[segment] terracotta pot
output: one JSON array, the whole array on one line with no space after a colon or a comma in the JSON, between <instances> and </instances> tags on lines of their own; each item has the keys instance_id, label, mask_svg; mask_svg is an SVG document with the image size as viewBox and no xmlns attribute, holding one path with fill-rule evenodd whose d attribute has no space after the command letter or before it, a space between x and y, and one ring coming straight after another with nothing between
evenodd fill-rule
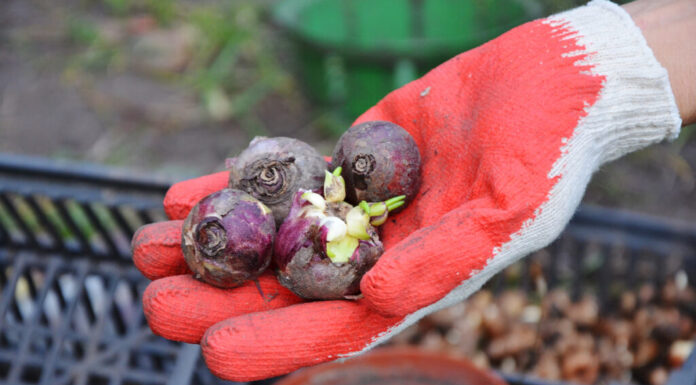
<instances>
[{"instance_id":1,"label":"terracotta pot","mask_svg":"<svg viewBox=\"0 0 696 385\"><path fill-rule=\"evenodd\" d=\"M453 358L442 354L426 352L411 348L382 348L342 362L333 362L301 370L296 372L276 383L276 385L507 385L504 381L491 372L484 371L476 367L470 362L466 360Z\"/></svg>"}]
</instances>

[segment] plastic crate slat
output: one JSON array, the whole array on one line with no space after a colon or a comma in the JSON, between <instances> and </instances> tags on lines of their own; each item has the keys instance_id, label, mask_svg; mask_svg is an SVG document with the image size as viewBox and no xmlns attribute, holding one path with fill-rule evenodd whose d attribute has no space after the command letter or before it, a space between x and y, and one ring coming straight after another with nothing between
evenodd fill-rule
<instances>
[{"instance_id":1,"label":"plastic crate slat","mask_svg":"<svg viewBox=\"0 0 696 385\"><path fill-rule=\"evenodd\" d=\"M31 274L33 268L37 267L35 266L31 266L31 268L26 269L24 273L23 272L23 277L27 285L29 292L30 295L33 300L36 300L39 294L39 290L38 290L34 281L34 279Z\"/></svg>"},{"instance_id":2,"label":"plastic crate slat","mask_svg":"<svg viewBox=\"0 0 696 385\"><path fill-rule=\"evenodd\" d=\"M116 385L121 383L123 378L124 374L133 370L138 370L133 368L128 368L128 364L130 357L131 353L130 349L124 349L117 353L118 357L115 364L113 366L113 370L114 374L110 377L110 384Z\"/></svg>"},{"instance_id":3,"label":"plastic crate slat","mask_svg":"<svg viewBox=\"0 0 696 385\"><path fill-rule=\"evenodd\" d=\"M127 325L127 329L126 333L129 335L135 334L140 326L141 320L144 316L139 294L131 285L129 292L130 295L138 299L135 303L137 304L133 310L133 317ZM115 368L116 373L123 373L130 372L137 369L128 366L131 356L133 353L131 349L123 349L118 354L117 362ZM111 380L112 384L116 385L119 383L120 377L113 376ZM181 375L185 377L185 373Z\"/></svg>"},{"instance_id":4,"label":"plastic crate slat","mask_svg":"<svg viewBox=\"0 0 696 385\"><path fill-rule=\"evenodd\" d=\"M610 270L606 268L602 268L599 273L598 296L597 296L600 300L600 311L604 311L608 309L609 304L607 300L609 294L608 290L611 279ZM602 266L607 266L608 260L614 252L610 248L605 246L603 249L603 257Z\"/></svg>"},{"instance_id":5,"label":"plastic crate slat","mask_svg":"<svg viewBox=\"0 0 696 385\"><path fill-rule=\"evenodd\" d=\"M135 231L127 221L117 206L110 206L109 210L115 220L116 224L120 227L121 231L130 239L134 234Z\"/></svg>"},{"instance_id":6,"label":"plastic crate slat","mask_svg":"<svg viewBox=\"0 0 696 385\"><path fill-rule=\"evenodd\" d=\"M84 290L78 300L78 309L82 309L87 318L88 328L91 329L93 328L95 324L98 324L98 318L99 313L94 307L90 293L88 290ZM88 276L92 276L89 273Z\"/></svg>"},{"instance_id":7,"label":"plastic crate slat","mask_svg":"<svg viewBox=\"0 0 696 385\"><path fill-rule=\"evenodd\" d=\"M4 223L0 219L0 245L2 245L11 244L12 242L10 235L8 231L5 227Z\"/></svg>"},{"instance_id":8,"label":"plastic crate slat","mask_svg":"<svg viewBox=\"0 0 696 385\"><path fill-rule=\"evenodd\" d=\"M133 354L131 357L131 366L143 369L151 370L160 372L164 370L165 365L163 365L164 361L161 357L175 357L180 351L182 345L153 336L148 344L139 346L137 350L134 350ZM143 328L147 328L147 325L142 325Z\"/></svg>"},{"instance_id":9,"label":"plastic crate slat","mask_svg":"<svg viewBox=\"0 0 696 385\"><path fill-rule=\"evenodd\" d=\"M56 207L61 217L71 232L79 242L80 248L72 251L74 253L80 252L89 253L93 253L94 251L90 242L82 232L72 217L67 208L67 201L65 200L55 201Z\"/></svg>"},{"instance_id":10,"label":"plastic crate slat","mask_svg":"<svg viewBox=\"0 0 696 385\"><path fill-rule=\"evenodd\" d=\"M117 256L121 256L122 254L114 241L111 236L109 232L104 226L101 220L99 219L91 205L83 202L84 203L80 203L80 207L84 210L92 225L94 226L105 243L111 255Z\"/></svg>"},{"instance_id":11,"label":"plastic crate slat","mask_svg":"<svg viewBox=\"0 0 696 385\"><path fill-rule=\"evenodd\" d=\"M184 344L180 352L173 370L166 385L185 385L190 384L200 353L200 345Z\"/></svg>"},{"instance_id":12,"label":"plastic crate slat","mask_svg":"<svg viewBox=\"0 0 696 385\"><path fill-rule=\"evenodd\" d=\"M9 307L15 302L14 300L17 283L22 275L27 262L21 258L16 258L12 266L12 275L5 285L2 294L0 301L0 330L3 329L5 322L5 315Z\"/></svg>"},{"instance_id":13,"label":"plastic crate slat","mask_svg":"<svg viewBox=\"0 0 696 385\"><path fill-rule=\"evenodd\" d=\"M18 382L27 357L29 353L30 344L32 341L34 329L37 327L41 312L35 309L27 321L21 345L17 354L13 362L14 365L11 370L8 377L8 382L11 383ZM59 265L59 260L53 259L47 266L45 279L49 282L54 279ZM43 303L50 289L50 285L44 285L35 299L36 307L39 308Z\"/></svg>"},{"instance_id":14,"label":"plastic crate slat","mask_svg":"<svg viewBox=\"0 0 696 385\"><path fill-rule=\"evenodd\" d=\"M11 217L15 224L16 223L20 230L23 238L22 243L25 243L33 247L38 247L39 243L33 233L25 222L26 221L22 218L14 204L9 198L7 194L0 194L0 202Z\"/></svg>"},{"instance_id":15,"label":"plastic crate slat","mask_svg":"<svg viewBox=\"0 0 696 385\"><path fill-rule=\"evenodd\" d=\"M141 220L146 224L154 222L148 211L143 209L144 210L138 210L137 213Z\"/></svg>"},{"instance_id":16,"label":"plastic crate slat","mask_svg":"<svg viewBox=\"0 0 696 385\"><path fill-rule=\"evenodd\" d=\"M27 364L34 365L38 364L42 365L46 363L46 355L34 353L31 353L27 355L25 362ZM0 348L0 362L15 362L17 355L16 351L3 349ZM67 368L75 366L75 362L73 360L57 357L55 363L55 368ZM65 377L61 376L53 376L53 378L49 378L47 383L52 385L57 382L61 381L65 382ZM132 370L142 370L146 373L146 370L135 368ZM181 350L179 346L176 346L176 351ZM92 368L97 367L97 364L89 367ZM0 379L0 383L4 384L3 379ZM140 338L144 334L141 334L136 337ZM72 375L72 373L68 373L68 377ZM168 378L168 374L163 374ZM172 353L168 354L176 354L176 352ZM103 356L99 358L103 360ZM142 353L140 350L138 353ZM109 353L113 355L113 352Z\"/></svg>"},{"instance_id":17,"label":"plastic crate slat","mask_svg":"<svg viewBox=\"0 0 696 385\"><path fill-rule=\"evenodd\" d=\"M51 283L51 284L57 300L61 309L67 307L68 303L66 299L62 289L57 279Z\"/></svg>"},{"instance_id":18,"label":"plastic crate slat","mask_svg":"<svg viewBox=\"0 0 696 385\"><path fill-rule=\"evenodd\" d=\"M116 304L112 303L110 310L111 315L110 319L111 319L115 330L117 334L125 334L128 328L126 320L124 322L125 315L121 312L119 308Z\"/></svg>"},{"instance_id":19,"label":"plastic crate slat","mask_svg":"<svg viewBox=\"0 0 696 385\"><path fill-rule=\"evenodd\" d=\"M8 282L8 278L5 271L8 266L10 261L8 260L6 256L7 252L5 249L0 248L0 288L3 288L3 290L0 290L0 293L4 292L7 289L4 289L7 282Z\"/></svg>"},{"instance_id":20,"label":"plastic crate slat","mask_svg":"<svg viewBox=\"0 0 696 385\"><path fill-rule=\"evenodd\" d=\"M17 322L23 322L24 318L20 309L17 303L14 300L10 306L11 313L16 321Z\"/></svg>"},{"instance_id":21,"label":"plastic crate slat","mask_svg":"<svg viewBox=\"0 0 696 385\"><path fill-rule=\"evenodd\" d=\"M138 383L151 384L166 384L168 377L167 375L163 373L143 371L141 370L135 369L119 374L122 375L124 380ZM94 367L90 374L108 378L113 376L113 371L109 368ZM74 383L77 385L82 384L79 382Z\"/></svg>"},{"instance_id":22,"label":"plastic crate slat","mask_svg":"<svg viewBox=\"0 0 696 385\"><path fill-rule=\"evenodd\" d=\"M103 350L94 352L94 354L86 354L84 360L71 367L67 375L78 380L74 382L78 384L87 379L90 373L95 371L101 366L100 363L115 355L120 351L124 349L128 349L138 345L138 342L144 341L148 337L152 335L149 329L143 328L136 333L127 335L122 338L111 339L107 348Z\"/></svg>"},{"instance_id":23,"label":"plastic crate slat","mask_svg":"<svg viewBox=\"0 0 696 385\"><path fill-rule=\"evenodd\" d=\"M117 288L118 283L118 279L109 279L107 282L107 288L105 296L100 300L102 311L96 312L96 322L89 333L88 341L84 356L86 360L79 364L85 369L80 370L75 373L76 377L75 384L86 383L89 377L89 365L84 364L84 362L97 362L102 361L96 358L104 355L99 350L99 346L102 341L100 337L104 334L104 330L108 323L111 317L108 317L109 312L103 309L109 309L113 306L114 294ZM112 341L117 341L120 339L112 339ZM89 299L84 302L90 303Z\"/></svg>"},{"instance_id":24,"label":"plastic crate slat","mask_svg":"<svg viewBox=\"0 0 696 385\"><path fill-rule=\"evenodd\" d=\"M635 289L636 278L636 269L637 263L639 259L639 253L634 250L627 250L628 261L627 269L625 273L628 278L627 281L628 285L631 289Z\"/></svg>"},{"instance_id":25,"label":"plastic crate slat","mask_svg":"<svg viewBox=\"0 0 696 385\"><path fill-rule=\"evenodd\" d=\"M40 294L37 288L34 276L32 273L38 267L34 265L26 269L23 278L27 285L31 298L35 304L31 306L34 307L34 312L38 314L39 318L35 322L40 323L44 326L48 324L47 319L45 313L41 311L44 300L40 300ZM39 282L47 277L38 277ZM53 260L48 263L55 263L55 260Z\"/></svg>"},{"instance_id":26,"label":"plastic crate slat","mask_svg":"<svg viewBox=\"0 0 696 385\"><path fill-rule=\"evenodd\" d=\"M100 355L105 358L112 355L118 355L116 367L112 375L108 376L112 382L127 370L123 369L118 369L118 367L124 366L129 362L131 351L122 347L126 346L121 344L117 345L111 344L109 348L105 351L101 351L95 354L89 354L86 356L91 357ZM133 303L137 304L133 310L134 318L131 322L124 323L124 327L128 328L126 334L131 338L142 338L143 335L151 335L149 329L140 327L143 316L140 302L138 295L138 300ZM114 281L110 288L108 298L115 299L117 286L129 283L122 280L120 282ZM113 309L117 305L116 301L111 301L107 306ZM113 318L103 317L104 320L113 320ZM108 315L109 311L105 311L104 314ZM121 315L116 316L120 319ZM93 336L95 340L97 336ZM122 337L118 337L119 341Z\"/></svg>"},{"instance_id":27,"label":"plastic crate slat","mask_svg":"<svg viewBox=\"0 0 696 385\"><path fill-rule=\"evenodd\" d=\"M661 277L667 277L669 274L668 267L666 261L662 258L658 259L651 255L644 257L645 260L649 259L653 266L654 275L655 275L657 279L656 281L661 285L665 282Z\"/></svg>"},{"instance_id":28,"label":"plastic crate slat","mask_svg":"<svg viewBox=\"0 0 696 385\"><path fill-rule=\"evenodd\" d=\"M46 360L44 355L34 354L30 354L25 360L26 367L31 367L40 368L45 366ZM72 384L71 379L61 375L62 376L54 376L53 378L49 378L48 382L30 382L32 383L56 385L61 384ZM16 357L16 352L0 351L0 362L13 362ZM66 360L56 359L56 368L60 368L64 372L65 368L69 368L73 363ZM3 384L10 384L14 385L19 383L1 382ZM22 382L18 384L26 384ZM42 381L40 378L38 381Z\"/></svg>"},{"instance_id":29,"label":"plastic crate slat","mask_svg":"<svg viewBox=\"0 0 696 385\"><path fill-rule=\"evenodd\" d=\"M554 259L556 264L554 277L555 281L554 286L563 286L567 282L569 269L568 264L568 260L570 259L568 251L573 249L575 245L573 239L564 233L558 241L558 248Z\"/></svg>"},{"instance_id":30,"label":"plastic crate slat","mask_svg":"<svg viewBox=\"0 0 696 385\"><path fill-rule=\"evenodd\" d=\"M574 258L570 258L571 264L570 263L571 271L577 274L584 274L586 273L583 268L582 263L587 254L588 249L586 244L582 244L579 246L575 246L579 248L578 255L579 257ZM580 279L573 279L571 286L571 298L579 299L583 291L581 286L582 280Z\"/></svg>"},{"instance_id":31,"label":"plastic crate slat","mask_svg":"<svg viewBox=\"0 0 696 385\"><path fill-rule=\"evenodd\" d=\"M108 297L108 301L103 309L103 319L108 320L112 329L116 335L121 336L126 333L127 327L123 316L119 310L115 298L119 283L119 280L112 280L109 290Z\"/></svg>"},{"instance_id":32,"label":"plastic crate slat","mask_svg":"<svg viewBox=\"0 0 696 385\"><path fill-rule=\"evenodd\" d=\"M145 355L162 357L163 356L176 356L180 349L180 345L175 342L169 341L153 335L146 325L136 325L133 329L133 333L148 340L147 344L140 345L138 348L138 353ZM64 342L79 342L83 343L88 340L90 336L77 332L68 328L62 333ZM26 327L24 324L16 324L12 325L6 325L2 330L11 335L15 335L23 334ZM42 337L49 337L54 335L55 330L44 328L36 328L33 333ZM8 350L6 348L0 347L0 352ZM72 358L70 362L75 362ZM98 336L103 338L105 336ZM63 361L68 362L68 360Z\"/></svg>"},{"instance_id":33,"label":"plastic crate slat","mask_svg":"<svg viewBox=\"0 0 696 385\"><path fill-rule=\"evenodd\" d=\"M63 314L60 325L53 334L53 343L52 348L46 358L41 376L40 383L46 385L54 383L52 378L55 366L58 359L58 353L62 348L66 333L78 303L77 299L81 296L85 288L85 280L87 276L87 262L76 263L75 270L75 278L77 290L72 301L68 302Z\"/></svg>"},{"instance_id":34,"label":"plastic crate slat","mask_svg":"<svg viewBox=\"0 0 696 385\"><path fill-rule=\"evenodd\" d=\"M30 364L27 361L29 356L37 354L43 357L56 337L53 333L40 333L47 328L41 322L41 320L46 318L42 309L48 295L52 290L51 282L55 280L56 275L59 270L61 265L59 259L51 259L42 278L44 283L35 299L35 307L34 312L29 320L23 324L24 328L23 332L25 345L20 347L20 354L15 358L14 363L17 368L26 367ZM32 352L32 342L34 349L39 341L43 348L37 352Z\"/></svg>"},{"instance_id":35,"label":"plastic crate slat","mask_svg":"<svg viewBox=\"0 0 696 385\"><path fill-rule=\"evenodd\" d=\"M43 227L50 235L52 239L53 245L52 249L57 250L64 249L65 247L64 243L59 231L51 221L49 220L44 211L39 205L34 196L31 195L26 197L26 201L39 221Z\"/></svg>"},{"instance_id":36,"label":"plastic crate slat","mask_svg":"<svg viewBox=\"0 0 696 385\"><path fill-rule=\"evenodd\" d=\"M0 219L0 227L2 225L7 234L7 243L4 245L13 246L29 243L24 237L24 231L19 224L10 210L14 207L8 207L8 205L5 201L5 195L0 190L0 213L2 216Z\"/></svg>"}]
</instances>

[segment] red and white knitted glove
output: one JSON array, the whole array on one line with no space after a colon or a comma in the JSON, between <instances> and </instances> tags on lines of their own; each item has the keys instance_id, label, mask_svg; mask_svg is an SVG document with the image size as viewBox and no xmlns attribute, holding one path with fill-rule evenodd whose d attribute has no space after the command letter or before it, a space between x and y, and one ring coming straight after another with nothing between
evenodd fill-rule
<instances>
[{"instance_id":1,"label":"red and white knitted glove","mask_svg":"<svg viewBox=\"0 0 696 385\"><path fill-rule=\"evenodd\" d=\"M676 137L681 123L666 72L656 60L637 27L623 9L605 0L594 1L586 6L520 26L482 46L451 59L421 78L392 93L357 120L391 120L411 132L419 147L423 161L422 186L414 202L382 227L385 253L361 283L364 300L303 303L277 283L270 273L260 278L264 292L277 296L265 303L252 284L232 290L217 289L193 280L187 273L180 250L180 220L146 226L134 238L134 262L153 281L143 297L146 315L153 332L170 339L201 343L207 365L218 376L239 381L273 377L302 367L353 355L378 344L424 316L466 298L501 269L554 240L569 221L593 173L601 164L656 142ZM183 218L200 197L226 186L226 172L177 184L169 192L164 204L173 220Z\"/></svg>"}]
</instances>

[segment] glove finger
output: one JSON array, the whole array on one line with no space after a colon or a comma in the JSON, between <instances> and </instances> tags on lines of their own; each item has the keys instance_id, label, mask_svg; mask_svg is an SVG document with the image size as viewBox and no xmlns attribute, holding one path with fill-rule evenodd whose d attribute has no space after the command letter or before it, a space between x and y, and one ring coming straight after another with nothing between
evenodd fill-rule
<instances>
[{"instance_id":1,"label":"glove finger","mask_svg":"<svg viewBox=\"0 0 696 385\"><path fill-rule=\"evenodd\" d=\"M206 330L217 322L233 317L255 312L269 310L288 306L301 302L301 299L280 285L273 274L267 273L257 279L264 296L260 293L255 282L250 281L239 287L232 289L217 288L195 279L190 275L180 275L163 278L150 283L143 296L143 309L151 330L156 334L168 339L190 343L198 343Z\"/></svg>"},{"instance_id":2,"label":"glove finger","mask_svg":"<svg viewBox=\"0 0 696 385\"><path fill-rule=\"evenodd\" d=\"M132 249L135 266L148 278L153 280L168 276L186 273L190 271L186 264L181 251L181 229L183 225L182 219L186 217L193 206L202 198L227 186L228 175L226 171L176 183L169 190L164 199L164 206L166 214L175 220L145 225L134 234L132 241Z\"/></svg>"},{"instance_id":3,"label":"glove finger","mask_svg":"<svg viewBox=\"0 0 696 385\"><path fill-rule=\"evenodd\" d=\"M190 211L201 199L210 194L225 188L228 186L229 172L224 171L176 183L170 187L165 196L164 201L164 206L165 212L169 218L174 220L186 218Z\"/></svg>"},{"instance_id":4,"label":"glove finger","mask_svg":"<svg viewBox=\"0 0 696 385\"><path fill-rule=\"evenodd\" d=\"M465 296L476 290L495 273L535 248L543 247L539 239L516 246L515 253L497 253L527 221L533 218L534 210L521 209L493 209L485 199L472 201L442 217L439 222L416 231L387 250L372 269L361 280L361 290L369 304L382 314L392 316L410 314L441 299L451 291L466 282L469 291L460 295ZM555 228L548 228L543 235L549 242L556 237ZM486 268L486 274L479 273Z\"/></svg>"},{"instance_id":5,"label":"glove finger","mask_svg":"<svg viewBox=\"0 0 696 385\"><path fill-rule=\"evenodd\" d=\"M359 302L345 301L320 301L305 303L266 312L253 313L225 320L212 326L205 334L201 341L202 350L206 363L212 372L223 379L243 382L263 379L285 374L306 366L314 365L354 354L367 348L374 343L378 336L388 332L403 320L399 318L384 318Z\"/></svg>"},{"instance_id":6,"label":"glove finger","mask_svg":"<svg viewBox=\"0 0 696 385\"><path fill-rule=\"evenodd\" d=\"M132 241L132 246L133 260L135 265L147 279L154 280L168 276L191 273L184 259L181 247L181 232L183 224L183 220L168 221L155 223L142 226L134 235Z\"/></svg>"}]
</instances>

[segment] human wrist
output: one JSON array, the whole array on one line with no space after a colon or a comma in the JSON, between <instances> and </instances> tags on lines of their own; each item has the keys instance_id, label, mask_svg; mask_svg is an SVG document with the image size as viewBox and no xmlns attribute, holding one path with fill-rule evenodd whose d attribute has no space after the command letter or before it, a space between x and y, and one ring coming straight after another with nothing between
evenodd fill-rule
<instances>
[{"instance_id":1,"label":"human wrist","mask_svg":"<svg viewBox=\"0 0 696 385\"><path fill-rule=\"evenodd\" d=\"M696 123L696 46L691 42L692 36L696 31L696 3L690 0L638 0L622 6L640 29L648 45L654 53L655 57L668 72L670 84L684 125Z\"/></svg>"}]
</instances>

